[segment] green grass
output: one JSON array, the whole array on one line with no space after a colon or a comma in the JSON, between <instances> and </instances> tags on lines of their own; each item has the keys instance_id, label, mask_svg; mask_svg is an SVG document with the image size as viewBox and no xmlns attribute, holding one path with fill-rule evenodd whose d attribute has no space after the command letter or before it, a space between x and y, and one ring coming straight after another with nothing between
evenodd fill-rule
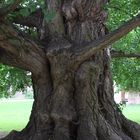
<instances>
[{"instance_id":1,"label":"green grass","mask_svg":"<svg viewBox=\"0 0 140 140\"><path fill-rule=\"evenodd\" d=\"M23 129L26 125L29 119L30 111L31 113L32 102L31 100L19 101L9 101L5 100L7 101L0 101L0 131L4 131L8 132L14 129L15 130L19 130ZM139 123L140 125L140 105L126 105L126 106L123 110L123 114L128 118Z\"/></svg>"},{"instance_id":2,"label":"green grass","mask_svg":"<svg viewBox=\"0 0 140 140\"><path fill-rule=\"evenodd\" d=\"M32 102L31 100L27 101L27 100L23 101L0 101L0 131L8 131L8 132L14 129L15 130L19 130L23 129L26 125L29 119L29 116L31 112Z\"/></svg>"},{"instance_id":3,"label":"green grass","mask_svg":"<svg viewBox=\"0 0 140 140\"><path fill-rule=\"evenodd\" d=\"M129 119L134 121L140 124L140 116L139 118L140 114L140 105L126 105L126 106L123 110L123 114Z\"/></svg>"}]
</instances>

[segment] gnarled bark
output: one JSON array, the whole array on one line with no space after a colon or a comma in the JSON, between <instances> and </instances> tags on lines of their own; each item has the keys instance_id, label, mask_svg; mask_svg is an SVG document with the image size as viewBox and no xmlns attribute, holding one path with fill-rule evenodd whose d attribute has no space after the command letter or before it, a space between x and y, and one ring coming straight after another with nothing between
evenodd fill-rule
<instances>
[{"instance_id":1,"label":"gnarled bark","mask_svg":"<svg viewBox=\"0 0 140 140\"><path fill-rule=\"evenodd\" d=\"M55 0L46 0L47 11L53 9L56 13L55 17L48 24L44 19L40 29L41 40L44 40L44 48L39 48L36 44L31 41L24 40L24 44L21 48L17 49L17 45L6 36L6 33L10 33L18 41L22 41L22 37L8 31L5 33L0 27L0 51L3 55L0 57L2 62L9 65L10 63L18 67L24 68L32 72L32 77L34 93L34 102L29 122L25 129L20 132L14 131L1 140L140 140L140 126L137 124L126 119L119 110L113 98L113 87L111 74L110 70L108 50L105 47L131 30L129 25L123 26L114 32L105 36L106 30L104 23L106 18L106 12L101 9L107 2L107 0L80 0L64 1L60 4ZM11 61L7 61L6 55L13 59L9 53L13 55L15 60L19 59L22 63ZM139 18L128 22L134 24L134 25L131 29L138 25L140 23ZM63 29L59 32L58 24ZM8 45L8 48L4 43L5 41ZM125 33L122 33L122 29L124 29Z\"/></svg>"}]
</instances>

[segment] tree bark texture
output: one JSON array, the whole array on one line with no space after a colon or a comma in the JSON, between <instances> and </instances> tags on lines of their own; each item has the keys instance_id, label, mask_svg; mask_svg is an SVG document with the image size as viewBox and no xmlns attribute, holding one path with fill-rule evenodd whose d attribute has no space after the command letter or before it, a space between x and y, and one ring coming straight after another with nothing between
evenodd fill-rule
<instances>
[{"instance_id":1,"label":"tree bark texture","mask_svg":"<svg viewBox=\"0 0 140 140\"><path fill-rule=\"evenodd\" d=\"M46 0L46 4L47 10L56 10L56 15L49 23L42 19L42 24L39 32L40 34L40 41L43 41L43 47L38 47L34 40L24 39L23 47L17 44L25 37L16 34L9 26L2 22L0 30L0 62L9 65L15 66L32 72L32 80L34 92L34 101L30 118L30 120L25 128L21 132L13 131L6 137L0 140L140 140L140 126L136 123L128 120L124 117L114 101L113 94L113 87L110 66L110 57L108 53L108 48L103 49L98 51L91 56L83 58L84 48L79 48L82 46L105 36L106 32L105 22L107 14L102 8L107 2L107 0L68 0L58 4L56 0ZM2 30L6 25L7 32ZM16 41L10 40L12 35Z\"/></svg>"}]
</instances>

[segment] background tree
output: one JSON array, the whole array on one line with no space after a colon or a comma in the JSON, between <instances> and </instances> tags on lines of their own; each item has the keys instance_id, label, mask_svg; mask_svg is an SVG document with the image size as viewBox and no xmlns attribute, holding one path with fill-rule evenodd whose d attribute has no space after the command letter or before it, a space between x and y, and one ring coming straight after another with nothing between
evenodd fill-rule
<instances>
[{"instance_id":1,"label":"background tree","mask_svg":"<svg viewBox=\"0 0 140 140\"><path fill-rule=\"evenodd\" d=\"M11 67L3 66L5 65L0 65L0 78L1 76L0 81L0 95L1 99L3 97L7 97L11 96L10 97L14 95L17 91L24 91L22 92L26 91L26 88L31 85L31 78L29 74L27 73L29 72L23 71L23 70Z\"/></svg>"},{"instance_id":2,"label":"background tree","mask_svg":"<svg viewBox=\"0 0 140 140\"><path fill-rule=\"evenodd\" d=\"M112 58L116 58L114 59L112 59L112 63L113 79L116 83L118 87L122 90L131 91L129 90L136 91L140 91L140 79L139 75L140 69L140 59L139 61L140 55L140 38L139 36L140 32L140 28L137 28L131 32L126 36L121 39L115 43L113 44L112 53ZM128 19L132 18L137 12L139 10L140 4L138 1L134 0L127 1L123 0L118 3L120 4L117 4L117 1L113 0L109 3L108 7L109 11L109 17L107 23L109 29L112 30L116 28L117 28L117 26L123 23Z\"/></svg>"},{"instance_id":3,"label":"background tree","mask_svg":"<svg viewBox=\"0 0 140 140\"><path fill-rule=\"evenodd\" d=\"M4 64L23 69L32 73L32 81L34 92L34 101L29 123L27 124L26 128L19 132L13 131L3 140L77 140L101 140L105 139L110 140L140 140L140 126L136 123L126 119L118 109L116 104L113 99L113 91L112 80L110 72L108 46L121 38L133 29L140 25L140 15L137 16L125 23L120 27L109 34L106 30L105 23L107 15L103 8L107 4L108 0L85 0L59 1L55 0L35 1L21 1L17 0L13 1L6 1L7 3L3 0L1 3L0 14L0 62ZM34 31L33 34L24 29L26 28Z\"/></svg>"}]
</instances>

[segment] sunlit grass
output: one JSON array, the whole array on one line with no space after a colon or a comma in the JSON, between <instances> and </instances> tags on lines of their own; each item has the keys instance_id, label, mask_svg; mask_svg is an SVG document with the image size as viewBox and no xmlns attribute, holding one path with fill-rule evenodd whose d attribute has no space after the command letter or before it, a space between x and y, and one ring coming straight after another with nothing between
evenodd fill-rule
<instances>
[{"instance_id":1,"label":"sunlit grass","mask_svg":"<svg viewBox=\"0 0 140 140\"><path fill-rule=\"evenodd\" d=\"M140 105L126 105L126 106L123 110L123 114L129 119L134 121L140 124Z\"/></svg>"},{"instance_id":2,"label":"sunlit grass","mask_svg":"<svg viewBox=\"0 0 140 140\"><path fill-rule=\"evenodd\" d=\"M15 130L19 130L23 129L26 125L29 119L29 116L31 112L32 102L31 100L26 100L24 101L0 101L0 131L8 131L8 132L14 129Z\"/></svg>"}]
</instances>

